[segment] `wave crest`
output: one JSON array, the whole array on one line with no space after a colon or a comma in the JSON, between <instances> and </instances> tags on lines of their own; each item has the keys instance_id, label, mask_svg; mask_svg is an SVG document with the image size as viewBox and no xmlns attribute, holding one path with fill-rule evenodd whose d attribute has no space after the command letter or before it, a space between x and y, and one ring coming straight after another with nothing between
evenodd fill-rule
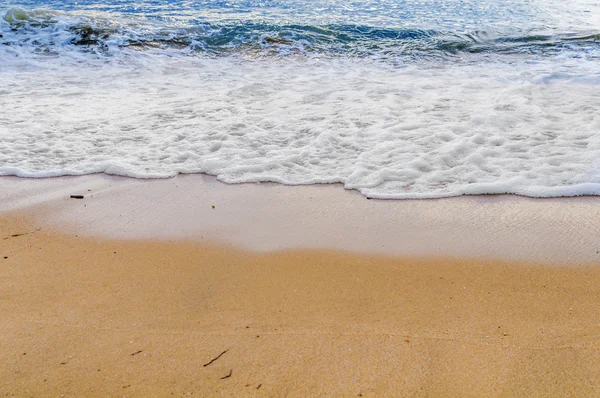
<instances>
[{"instance_id":1,"label":"wave crest","mask_svg":"<svg viewBox=\"0 0 600 398\"><path fill-rule=\"evenodd\" d=\"M197 54L213 56L245 55L275 57L295 55L326 57L363 57L376 59L449 57L482 53L496 55L516 54L553 55L568 51L579 56L596 57L600 48L599 41L600 33L591 32L542 35L529 32L518 32L510 34L483 31L467 32L458 32L397 27L387 28L350 24L309 25L303 24L280 24L263 22L243 21L212 23L204 21L189 21L184 24L131 18L116 19L101 15L87 15L38 9L9 8L5 13L0 25L0 46L27 49L36 54L59 54L74 51L110 55L129 50L144 51L166 51L170 53Z\"/></svg>"}]
</instances>

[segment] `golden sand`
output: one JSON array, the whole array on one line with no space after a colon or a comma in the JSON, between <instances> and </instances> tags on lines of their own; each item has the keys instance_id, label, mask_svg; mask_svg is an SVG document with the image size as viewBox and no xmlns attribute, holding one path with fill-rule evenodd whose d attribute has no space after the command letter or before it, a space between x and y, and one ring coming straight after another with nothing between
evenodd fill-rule
<instances>
[{"instance_id":1,"label":"golden sand","mask_svg":"<svg viewBox=\"0 0 600 398\"><path fill-rule=\"evenodd\" d=\"M256 253L193 241L125 241L88 238L38 225L32 216L5 215L0 221L0 389L1 396L254 396L597 396L600 392L600 268L435 258L402 258L345 254L340 252L300 250Z\"/></svg>"}]
</instances>

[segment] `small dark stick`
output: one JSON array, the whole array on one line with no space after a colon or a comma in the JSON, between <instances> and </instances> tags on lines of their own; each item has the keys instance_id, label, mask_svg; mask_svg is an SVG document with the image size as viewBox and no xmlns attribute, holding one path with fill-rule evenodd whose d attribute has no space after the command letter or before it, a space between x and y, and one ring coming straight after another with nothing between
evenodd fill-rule
<instances>
[{"instance_id":1,"label":"small dark stick","mask_svg":"<svg viewBox=\"0 0 600 398\"><path fill-rule=\"evenodd\" d=\"M73 199L84 199L84 196L82 195L70 195L70 198Z\"/></svg>"},{"instance_id":2,"label":"small dark stick","mask_svg":"<svg viewBox=\"0 0 600 398\"><path fill-rule=\"evenodd\" d=\"M221 380L226 379L232 376L232 370L231 368L229 374L220 378Z\"/></svg>"},{"instance_id":3,"label":"small dark stick","mask_svg":"<svg viewBox=\"0 0 600 398\"><path fill-rule=\"evenodd\" d=\"M6 239L13 238L28 235L28 234L36 232L40 230L41 230L41 228L35 229L37 230L21 233L13 234L9 237L2 238L4 239L2 240L8 240Z\"/></svg>"},{"instance_id":4,"label":"small dark stick","mask_svg":"<svg viewBox=\"0 0 600 398\"><path fill-rule=\"evenodd\" d=\"M229 349L224 351L216 357L212 359L212 360L202 366L204 367L208 366L217 360L223 355L227 352L229 351Z\"/></svg>"}]
</instances>

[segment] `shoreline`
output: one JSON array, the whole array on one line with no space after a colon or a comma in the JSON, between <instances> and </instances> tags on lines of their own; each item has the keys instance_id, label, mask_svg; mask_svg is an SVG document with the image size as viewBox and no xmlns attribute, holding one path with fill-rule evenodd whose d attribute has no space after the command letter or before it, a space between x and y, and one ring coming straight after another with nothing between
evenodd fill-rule
<instances>
[{"instance_id":1,"label":"shoreline","mask_svg":"<svg viewBox=\"0 0 600 398\"><path fill-rule=\"evenodd\" d=\"M39 180L0 176L0 203L4 214L23 213L35 218L42 227L65 231L76 231L81 235L106 239L147 240L200 240L262 252L296 249L319 249L367 254L412 257L469 258L594 266L600 263L599 231L592 219L600 219L600 197L593 196L570 198L529 198L513 195L465 196L439 199L391 201L385 200L368 200L357 192L329 185L287 186L271 183L228 185L206 175L182 175L168 179L141 180L97 174L77 177L61 177ZM83 195L85 199L70 199L72 194Z\"/></svg>"}]
</instances>

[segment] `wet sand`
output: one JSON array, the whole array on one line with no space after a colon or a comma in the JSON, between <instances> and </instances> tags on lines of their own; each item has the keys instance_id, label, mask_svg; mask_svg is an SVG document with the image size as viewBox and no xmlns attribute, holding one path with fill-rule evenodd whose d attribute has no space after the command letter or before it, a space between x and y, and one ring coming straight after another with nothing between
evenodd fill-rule
<instances>
[{"instance_id":1,"label":"wet sand","mask_svg":"<svg viewBox=\"0 0 600 398\"><path fill-rule=\"evenodd\" d=\"M187 239L230 245L248 250L265 252L289 249L320 249L367 254L381 254L400 256L472 258L550 263L579 266L600 264L600 197L536 199L507 195L469 196L430 200L410 200L404 201L368 200L355 191L345 191L341 185L289 186L268 183L228 185L206 175L185 175L163 180L142 180L102 175L42 179L0 178L0 202L4 212L25 211L36 218L39 224L64 231L75 231L81 236L120 239L178 240ZM85 195L83 200L69 199L72 194Z\"/></svg>"},{"instance_id":2,"label":"wet sand","mask_svg":"<svg viewBox=\"0 0 600 398\"><path fill-rule=\"evenodd\" d=\"M458 198L438 201L374 202L334 187L228 186L214 182L190 186L198 177L149 182L130 182L98 176L37 181L0 178L0 198L13 206L0 215L0 342L0 393L18 396L168 396L172 395L223 396L256 395L274 396L594 396L600 394L600 317L600 270L594 257L598 250L594 197L543 201L512 197ZM377 249L372 225L359 214L384 220L393 250ZM308 197L312 194L311 208L327 207L320 216L298 223ZM498 228L500 222L521 219L518 236ZM336 237L313 245L305 243L329 233ZM253 234L271 241L253 249ZM266 221L249 229L246 223L262 216ZM337 230L328 217L338 218L346 231ZM187 184L182 193L168 188L174 184ZM68 198L69 193L85 192L82 200ZM292 237L268 238L288 231ZM238 212L242 198L247 206ZM154 198L162 191L164 201ZM269 216L269 207L278 217Z\"/></svg>"}]
</instances>

